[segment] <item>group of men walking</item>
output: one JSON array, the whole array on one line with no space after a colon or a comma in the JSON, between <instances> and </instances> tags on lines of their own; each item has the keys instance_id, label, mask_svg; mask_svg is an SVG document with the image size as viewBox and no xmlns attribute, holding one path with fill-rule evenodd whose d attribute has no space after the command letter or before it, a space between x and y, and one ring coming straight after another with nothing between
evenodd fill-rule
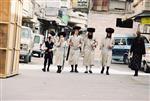
<instances>
[{"instance_id":1,"label":"group of men walking","mask_svg":"<svg viewBox=\"0 0 150 101\"><path fill-rule=\"evenodd\" d=\"M54 64L57 65L57 73L61 73L62 70L64 66L65 61L67 60L71 67L71 71L69 72L74 72L78 73L78 64L80 55L82 52L83 58L83 64L86 68L85 73L93 73L91 68L94 64L94 51L98 44L98 43L93 37L93 33L95 32L95 28L87 28L87 33L84 38L79 35L80 28L82 27L76 26L73 29L72 34L66 42L65 38L66 34L65 32L61 32L56 36L52 33L49 34L47 39L45 42L45 49L44 47L45 52L44 63L44 68L42 69L45 73L46 70L48 71L49 71L50 64L53 64L53 60L54 60ZM111 62L112 56L112 49L114 45L114 41L112 37L112 33L114 33L114 29L112 28L106 28L106 37L103 39L101 44L100 47L102 54L102 66L101 73L103 74L106 67L106 75L109 75L109 70ZM135 47L136 47L135 42L131 47L131 51L134 55ZM135 72L135 76L139 75L138 74L138 69L136 69ZM48 65L47 70L46 67L46 65L48 61ZM141 60L141 56L140 54L140 58L138 62ZM143 54L144 54L143 50L142 53ZM141 43L139 42L138 42L139 44ZM139 63L138 67L140 65ZM54 59L53 57L54 54ZM141 38L140 40L142 40ZM66 54L67 52L67 56ZM137 60L136 58L135 60Z\"/></svg>"}]
</instances>

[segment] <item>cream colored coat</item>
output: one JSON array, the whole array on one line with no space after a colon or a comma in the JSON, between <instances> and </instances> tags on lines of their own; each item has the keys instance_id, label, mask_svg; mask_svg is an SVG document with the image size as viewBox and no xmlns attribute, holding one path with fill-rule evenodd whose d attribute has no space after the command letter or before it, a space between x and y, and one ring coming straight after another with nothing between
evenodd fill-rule
<instances>
[{"instance_id":1,"label":"cream colored coat","mask_svg":"<svg viewBox=\"0 0 150 101\"><path fill-rule=\"evenodd\" d=\"M70 51L68 61L70 65L74 65L78 64L79 57L80 55L80 51L79 47L81 47L81 37L79 36L74 35L69 38L69 42L73 43L72 44L70 47Z\"/></svg>"},{"instance_id":2,"label":"cream colored coat","mask_svg":"<svg viewBox=\"0 0 150 101\"><path fill-rule=\"evenodd\" d=\"M101 46L101 50L102 54L101 52L102 60L102 66L110 66L112 58L112 49L108 48L111 47L115 46L114 45L114 39L113 38L109 39L111 38L106 38L102 40Z\"/></svg>"},{"instance_id":3,"label":"cream colored coat","mask_svg":"<svg viewBox=\"0 0 150 101\"><path fill-rule=\"evenodd\" d=\"M54 58L55 62L54 60L55 65L57 65L62 66L63 64L64 58L65 60L66 46L66 41L65 41L61 43L58 41L56 41L55 46L55 51Z\"/></svg>"},{"instance_id":4,"label":"cream colored coat","mask_svg":"<svg viewBox=\"0 0 150 101\"><path fill-rule=\"evenodd\" d=\"M97 41L96 43L94 39L91 39L85 38L83 45L83 57L84 55L83 61L83 65L87 66L91 66L94 65L94 51L96 47L94 46L97 46Z\"/></svg>"}]
</instances>

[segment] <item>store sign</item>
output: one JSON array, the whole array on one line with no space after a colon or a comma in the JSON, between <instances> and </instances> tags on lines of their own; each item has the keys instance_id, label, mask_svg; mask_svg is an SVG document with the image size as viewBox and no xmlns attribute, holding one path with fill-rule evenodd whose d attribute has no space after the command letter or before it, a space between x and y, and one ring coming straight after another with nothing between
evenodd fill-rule
<instances>
[{"instance_id":1,"label":"store sign","mask_svg":"<svg viewBox=\"0 0 150 101\"><path fill-rule=\"evenodd\" d=\"M78 4L77 2L78 5L78 8L88 8L88 0L78 0Z\"/></svg>"},{"instance_id":2,"label":"store sign","mask_svg":"<svg viewBox=\"0 0 150 101\"><path fill-rule=\"evenodd\" d=\"M73 8L88 8L88 6L89 0L72 0Z\"/></svg>"},{"instance_id":3,"label":"store sign","mask_svg":"<svg viewBox=\"0 0 150 101\"><path fill-rule=\"evenodd\" d=\"M141 24L150 24L150 17L145 17L147 18L141 18Z\"/></svg>"},{"instance_id":4,"label":"store sign","mask_svg":"<svg viewBox=\"0 0 150 101\"><path fill-rule=\"evenodd\" d=\"M66 25L68 24L69 18L68 13L68 9L64 7L63 7L59 9L58 15L63 23Z\"/></svg>"}]
</instances>

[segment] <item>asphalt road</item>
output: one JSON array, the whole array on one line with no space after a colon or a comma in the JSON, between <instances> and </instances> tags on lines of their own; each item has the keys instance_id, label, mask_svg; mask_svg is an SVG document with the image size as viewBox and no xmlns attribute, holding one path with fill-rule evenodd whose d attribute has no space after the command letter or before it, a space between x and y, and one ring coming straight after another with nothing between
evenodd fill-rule
<instances>
[{"instance_id":1,"label":"asphalt road","mask_svg":"<svg viewBox=\"0 0 150 101\"><path fill-rule=\"evenodd\" d=\"M1 101L21 101L25 100L40 101L46 101L44 100L51 101L57 100L74 101L72 100L85 101L89 100L91 101L95 100L100 101L150 101L150 75L142 72L140 72L138 77L134 77L133 74L134 72L130 70L127 66L121 63L113 63L110 69L110 75L100 74L100 63L97 61L95 61L95 66L91 69L93 70L93 74L86 74L84 73L85 69L86 68L82 66L82 58L78 67L79 73L70 73L70 66L66 64L62 73L60 74L56 73L57 69L55 65L51 65L50 72L42 72L43 63L43 59L41 58L33 58L32 62L28 64L22 63L20 63L20 71L19 75L6 79L1 79Z\"/></svg>"}]
</instances>

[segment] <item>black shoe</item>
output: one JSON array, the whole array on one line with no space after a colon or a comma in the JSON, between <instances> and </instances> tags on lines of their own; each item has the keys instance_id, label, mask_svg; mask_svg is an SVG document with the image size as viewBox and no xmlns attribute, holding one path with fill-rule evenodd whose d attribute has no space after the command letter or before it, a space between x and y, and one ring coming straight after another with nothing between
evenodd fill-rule
<instances>
[{"instance_id":1,"label":"black shoe","mask_svg":"<svg viewBox=\"0 0 150 101\"><path fill-rule=\"evenodd\" d=\"M101 73L102 75L104 71L104 67L102 67Z\"/></svg>"},{"instance_id":2,"label":"black shoe","mask_svg":"<svg viewBox=\"0 0 150 101\"><path fill-rule=\"evenodd\" d=\"M106 75L109 75L109 72L107 70Z\"/></svg>"},{"instance_id":3,"label":"black shoe","mask_svg":"<svg viewBox=\"0 0 150 101\"><path fill-rule=\"evenodd\" d=\"M135 72L134 76L138 76L138 70L135 70Z\"/></svg>"},{"instance_id":4,"label":"black shoe","mask_svg":"<svg viewBox=\"0 0 150 101\"><path fill-rule=\"evenodd\" d=\"M90 69L89 72L89 73L93 73Z\"/></svg>"},{"instance_id":5,"label":"black shoe","mask_svg":"<svg viewBox=\"0 0 150 101\"><path fill-rule=\"evenodd\" d=\"M134 76L139 76L136 74L134 74Z\"/></svg>"},{"instance_id":6,"label":"black shoe","mask_svg":"<svg viewBox=\"0 0 150 101\"><path fill-rule=\"evenodd\" d=\"M57 73L59 73L59 69L57 69Z\"/></svg>"},{"instance_id":7,"label":"black shoe","mask_svg":"<svg viewBox=\"0 0 150 101\"><path fill-rule=\"evenodd\" d=\"M61 73L61 70L60 70L56 73Z\"/></svg>"},{"instance_id":8,"label":"black shoe","mask_svg":"<svg viewBox=\"0 0 150 101\"><path fill-rule=\"evenodd\" d=\"M44 73L46 71L44 67L42 70Z\"/></svg>"},{"instance_id":9,"label":"black shoe","mask_svg":"<svg viewBox=\"0 0 150 101\"><path fill-rule=\"evenodd\" d=\"M75 65L75 72L78 73L77 66L79 65Z\"/></svg>"},{"instance_id":10,"label":"black shoe","mask_svg":"<svg viewBox=\"0 0 150 101\"><path fill-rule=\"evenodd\" d=\"M49 72L49 69L47 69L47 72Z\"/></svg>"},{"instance_id":11,"label":"black shoe","mask_svg":"<svg viewBox=\"0 0 150 101\"><path fill-rule=\"evenodd\" d=\"M78 70L75 70L76 73L78 73Z\"/></svg>"},{"instance_id":12,"label":"black shoe","mask_svg":"<svg viewBox=\"0 0 150 101\"><path fill-rule=\"evenodd\" d=\"M88 73L88 71L83 72L86 73Z\"/></svg>"},{"instance_id":13,"label":"black shoe","mask_svg":"<svg viewBox=\"0 0 150 101\"><path fill-rule=\"evenodd\" d=\"M71 65L71 71L69 72L74 72L74 67L75 66Z\"/></svg>"},{"instance_id":14,"label":"black shoe","mask_svg":"<svg viewBox=\"0 0 150 101\"><path fill-rule=\"evenodd\" d=\"M109 65L107 68L106 75L109 75Z\"/></svg>"}]
</instances>

